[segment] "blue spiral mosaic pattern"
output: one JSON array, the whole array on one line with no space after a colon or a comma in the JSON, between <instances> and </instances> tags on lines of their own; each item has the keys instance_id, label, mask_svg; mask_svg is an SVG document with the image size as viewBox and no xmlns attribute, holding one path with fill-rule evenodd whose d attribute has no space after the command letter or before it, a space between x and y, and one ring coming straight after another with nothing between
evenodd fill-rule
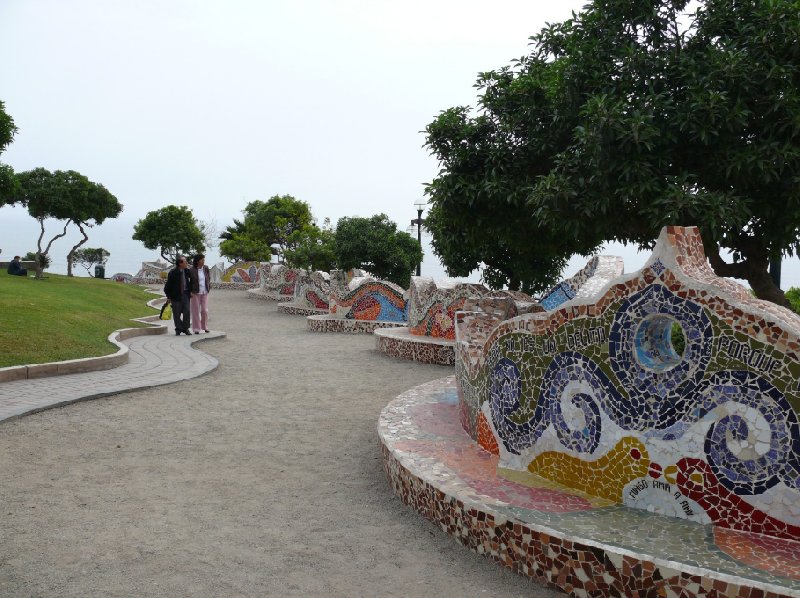
<instances>
[{"instance_id":1,"label":"blue spiral mosaic pattern","mask_svg":"<svg viewBox=\"0 0 800 598\"><path fill-rule=\"evenodd\" d=\"M615 409L613 418L625 430L640 430L669 427L682 419L690 408L690 398L700 382L710 360L713 337L712 323L701 306L680 298L661 285L652 285L624 300L617 312L609 333L609 357L611 367L631 400ZM670 358L671 344L666 323L673 320L684 330L685 348L681 359Z\"/></svg>"},{"instance_id":2,"label":"blue spiral mosaic pattern","mask_svg":"<svg viewBox=\"0 0 800 598\"><path fill-rule=\"evenodd\" d=\"M506 449L511 453L518 454L523 450L533 445L538 435L534 435L533 412L524 409L520 403L521 389L521 378L518 366L508 358L501 358L492 370L490 378L490 404L493 423Z\"/></svg>"},{"instance_id":3,"label":"blue spiral mosaic pattern","mask_svg":"<svg viewBox=\"0 0 800 598\"><path fill-rule=\"evenodd\" d=\"M711 412L720 406L737 404L745 408L757 411L764 425L761 430L756 429L752 416L750 425L740 414L730 412L715 421L708 430L705 441L705 452L709 463L722 484L737 495L755 495L763 492L781 481L794 488L799 488L797 456L800 445L800 427L795 413L782 393L762 377L748 371L723 371L715 374L705 381L698 393L704 412ZM730 448L735 444L738 448L739 457Z\"/></svg>"},{"instance_id":4,"label":"blue spiral mosaic pattern","mask_svg":"<svg viewBox=\"0 0 800 598\"><path fill-rule=\"evenodd\" d=\"M540 436L546 427L552 424L563 446L581 453L593 453L599 444L602 432L600 408L607 412L613 412L615 405L622 402L618 394L603 371L592 360L577 352L566 352L556 355L544 375L541 391L536 410L536 439ZM572 412L569 417L565 417L564 408L565 404ZM576 418L575 409L581 410L580 417Z\"/></svg>"}]
</instances>

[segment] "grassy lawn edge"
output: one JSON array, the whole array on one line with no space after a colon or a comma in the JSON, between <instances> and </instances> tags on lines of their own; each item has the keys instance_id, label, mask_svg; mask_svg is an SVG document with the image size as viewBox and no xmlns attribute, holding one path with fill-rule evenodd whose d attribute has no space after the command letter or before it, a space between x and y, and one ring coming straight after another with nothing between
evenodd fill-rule
<instances>
[{"instance_id":1,"label":"grassy lawn edge","mask_svg":"<svg viewBox=\"0 0 800 598\"><path fill-rule=\"evenodd\" d=\"M107 339L111 333L122 328L145 328L147 324L132 320L158 314L145 304L156 297L140 286L123 284L108 280L47 274L44 280L9 275L0 271L0 311L3 315L3 324L0 328L0 367L37 364L110 355L118 351L118 347Z\"/></svg>"}]
</instances>

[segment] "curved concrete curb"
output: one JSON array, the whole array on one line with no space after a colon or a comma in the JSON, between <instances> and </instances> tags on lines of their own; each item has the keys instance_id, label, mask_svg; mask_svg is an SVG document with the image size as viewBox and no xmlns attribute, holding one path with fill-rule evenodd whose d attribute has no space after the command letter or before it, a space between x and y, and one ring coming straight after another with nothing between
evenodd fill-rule
<instances>
[{"instance_id":1,"label":"curved concrete curb","mask_svg":"<svg viewBox=\"0 0 800 598\"><path fill-rule=\"evenodd\" d=\"M103 356L82 358L41 364L31 364L5 367L0 369L0 383L17 380L31 379L111 369L127 363L129 350L121 341L142 335L165 334L167 330L167 323L159 320L157 316L143 316L132 320L148 324L147 328L125 328L114 331L107 337L108 341L117 346L118 350L112 354ZM147 306L156 309L160 309L160 305L164 303L164 296L147 302Z\"/></svg>"}]
</instances>

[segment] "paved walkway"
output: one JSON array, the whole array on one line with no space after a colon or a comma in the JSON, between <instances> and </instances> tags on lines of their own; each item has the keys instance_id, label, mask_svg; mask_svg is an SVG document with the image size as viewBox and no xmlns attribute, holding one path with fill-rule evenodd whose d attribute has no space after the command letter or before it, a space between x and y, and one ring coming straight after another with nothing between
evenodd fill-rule
<instances>
[{"instance_id":1,"label":"paved walkway","mask_svg":"<svg viewBox=\"0 0 800 598\"><path fill-rule=\"evenodd\" d=\"M156 596L204 598L223 596L532 596L552 597L556 594L460 546L436 526L400 502L386 481L376 429L380 412L390 401L413 386L452 374L452 368L393 359L378 353L370 335L309 334L303 317L280 315L274 304L249 300L244 292L214 290L210 299L211 326L226 332L227 340L198 346L218 367L200 378L51 409L0 423L0 596L57 598ZM74 377L92 395L114 391L100 384L123 369ZM166 353L182 360L192 338L167 335L157 341L168 343ZM45 380L47 395L67 386L71 376ZM179 379L189 376L180 364L163 366ZM142 367L142 384L152 384L154 373ZM0 393L15 387L1 385Z\"/></svg>"},{"instance_id":2,"label":"paved walkway","mask_svg":"<svg viewBox=\"0 0 800 598\"><path fill-rule=\"evenodd\" d=\"M0 421L30 413L79 401L142 388L162 385L199 376L216 368L219 362L213 357L194 348L191 344L207 339L224 337L225 333L214 331L207 334L177 337L171 328L167 334L138 336L123 342L130 348L128 364L109 370L0 383Z\"/></svg>"}]
</instances>

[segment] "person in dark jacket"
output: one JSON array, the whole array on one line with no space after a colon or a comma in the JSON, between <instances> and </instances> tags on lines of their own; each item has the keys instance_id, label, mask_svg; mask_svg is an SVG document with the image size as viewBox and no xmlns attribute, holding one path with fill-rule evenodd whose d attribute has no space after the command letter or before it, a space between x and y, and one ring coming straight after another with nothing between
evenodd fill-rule
<instances>
[{"instance_id":1,"label":"person in dark jacket","mask_svg":"<svg viewBox=\"0 0 800 598\"><path fill-rule=\"evenodd\" d=\"M21 267L20 260L20 256L14 256L13 260L10 262L7 270L8 274L12 275L27 276L27 269Z\"/></svg>"},{"instance_id":2,"label":"person in dark jacket","mask_svg":"<svg viewBox=\"0 0 800 598\"><path fill-rule=\"evenodd\" d=\"M182 334L191 335L190 326L190 297L191 283L189 275L187 259L183 256L177 256L176 267L169 271L164 288L164 292L171 303L176 336Z\"/></svg>"}]
</instances>

